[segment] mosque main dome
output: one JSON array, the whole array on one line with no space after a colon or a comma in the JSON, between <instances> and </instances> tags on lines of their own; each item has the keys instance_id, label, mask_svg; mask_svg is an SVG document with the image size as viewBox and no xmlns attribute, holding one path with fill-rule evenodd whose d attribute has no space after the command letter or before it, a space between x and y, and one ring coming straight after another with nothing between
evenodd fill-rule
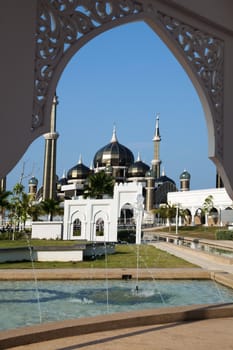
<instances>
[{"instance_id":1,"label":"mosque main dome","mask_svg":"<svg viewBox=\"0 0 233 350\"><path fill-rule=\"evenodd\" d=\"M102 167L114 166L123 167L127 167L131 166L134 162L134 156L130 149L129 149L125 146L119 143L116 136L116 131L114 127L112 138L110 142L106 145L97 151L94 157L93 163L95 168Z\"/></svg>"}]
</instances>

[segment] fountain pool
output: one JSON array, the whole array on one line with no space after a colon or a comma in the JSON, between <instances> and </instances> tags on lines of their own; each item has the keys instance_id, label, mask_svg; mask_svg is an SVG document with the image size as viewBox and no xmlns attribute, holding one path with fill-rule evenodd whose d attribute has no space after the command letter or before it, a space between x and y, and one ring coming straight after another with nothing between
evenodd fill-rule
<instances>
[{"instance_id":1,"label":"fountain pool","mask_svg":"<svg viewBox=\"0 0 233 350\"><path fill-rule=\"evenodd\" d=\"M53 321L76 318L87 317L116 312L123 312L144 309L197 304L233 302L233 290L229 288L222 286L213 281L190 281L186 280L180 281L137 281L138 290L136 290L136 281L110 281L79 281L38 281L38 289L40 302L38 307L38 295L32 281L2 281L0 285L0 303L1 307L0 320L0 329L2 330L20 327L24 326Z\"/></svg>"}]
</instances>

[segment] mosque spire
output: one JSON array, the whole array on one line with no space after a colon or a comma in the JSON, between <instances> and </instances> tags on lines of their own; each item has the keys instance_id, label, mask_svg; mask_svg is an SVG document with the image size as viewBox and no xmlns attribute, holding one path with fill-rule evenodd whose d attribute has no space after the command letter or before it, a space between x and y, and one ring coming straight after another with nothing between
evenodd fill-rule
<instances>
[{"instance_id":1,"label":"mosque spire","mask_svg":"<svg viewBox=\"0 0 233 350\"><path fill-rule=\"evenodd\" d=\"M116 128L115 123L113 127L113 132L112 137L110 142L113 143L113 142L117 142L118 140L116 134Z\"/></svg>"},{"instance_id":2,"label":"mosque spire","mask_svg":"<svg viewBox=\"0 0 233 350\"><path fill-rule=\"evenodd\" d=\"M80 153L78 164L82 164L83 163L82 159L82 155Z\"/></svg>"},{"instance_id":3,"label":"mosque spire","mask_svg":"<svg viewBox=\"0 0 233 350\"><path fill-rule=\"evenodd\" d=\"M141 161L141 157L140 152L138 152L137 161L137 162Z\"/></svg>"},{"instance_id":4,"label":"mosque spire","mask_svg":"<svg viewBox=\"0 0 233 350\"><path fill-rule=\"evenodd\" d=\"M161 138L159 130L159 115L161 114L157 113L156 118L155 131L153 141L160 142L161 140Z\"/></svg>"},{"instance_id":5,"label":"mosque spire","mask_svg":"<svg viewBox=\"0 0 233 350\"><path fill-rule=\"evenodd\" d=\"M156 115L155 131L153 139L154 145L154 157L152 161L152 168L155 178L159 178L160 176L160 168L161 164L160 155L160 146L161 138L159 128L159 118L160 114L158 112Z\"/></svg>"}]
</instances>

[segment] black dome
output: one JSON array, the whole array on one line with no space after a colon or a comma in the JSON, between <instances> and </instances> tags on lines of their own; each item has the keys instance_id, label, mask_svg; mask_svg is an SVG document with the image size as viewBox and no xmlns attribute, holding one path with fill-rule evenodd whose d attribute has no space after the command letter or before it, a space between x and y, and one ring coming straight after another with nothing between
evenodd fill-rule
<instances>
[{"instance_id":1,"label":"black dome","mask_svg":"<svg viewBox=\"0 0 233 350\"><path fill-rule=\"evenodd\" d=\"M73 167L68 171L67 178L68 180L79 179L84 179L88 177L88 176L91 172L90 168L89 168L83 164L81 160L80 160L78 164Z\"/></svg>"},{"instance_id":2,"label":"black dome","mask_svg":"<svg viewBox=\"0 0 233 350\"><path fill-rule=\"evenodd\" d=\"M119 143L116 137L115 131L114 129L112 138L110 143L106 145L96 152L93 163L95 168L97 167L116 166L124 166L128 167L134 163L134 158L133 154L128 148L123 145Z\"/></svg>"},{"instance_id":3,"label":"black dome","mask_svg":"<svg viewBox=\"0 0 233 350\"><path fill-rule=\"evenodd\" d=\"M176 185L174 181L170 178L165 175L163 175L161 176L155 180L155 185L156 187L161 185L167 182L171 183L175 185Z\"/></svg>"},{"instance_id":4,"label":"black dome","mask_svg":"<svg viewBox=\"0 0 233 350\"><path fill-rule=\"evenodd\" d=\"M140 157L138 157L137 161L129 167L128 172L128 177L145 177L145 175L148 171L150 168L147 164L141 161Z\"/></svg>"},{"instance_id":5,"label":"black dome","mask_svg":"<svg viewBox=\"0 0 233 350\"><path fill-rule=\"evenodd\" d=\"M67 178L65 177L63 177L58 180L58 184L62 186L67 184Z\"/></svg>"}]
</instances>

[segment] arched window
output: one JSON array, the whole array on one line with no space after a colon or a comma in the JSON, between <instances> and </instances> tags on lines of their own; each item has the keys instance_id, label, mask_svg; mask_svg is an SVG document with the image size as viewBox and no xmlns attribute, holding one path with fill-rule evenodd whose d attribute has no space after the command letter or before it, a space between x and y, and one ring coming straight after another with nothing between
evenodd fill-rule
<instances>
[{"instance_id":1,"label":"arched window","mask_svg":"<svg viewBox=\"0 0 233 350\"><path fill-rule=\"evenodd\" d=\"M96 222L96 236L104 236L104 220L101 218L99 218Z\"/></svg>"},{"instance_id":2,"label":"arched window","mask_svg":"<svg viewBox=\"0 0 233 350\"><path fill-rule=\"evenodd\" d=\"M73 236L81 236L81 223L80 219L76 219L73 223Z\"/></svg>"},{"instance_id":3,"label":"arched window","mask_svg":"<svg viewBox=\"0 0 233 350\"><path fill-rule=\"evenodd\" d=\"M128 225L133 223L133 216L134 212L133 211L133 207L130 203L126 203L121 209L120 216L118 223L122 225Z\"/></svg>"},{"instance_id":4,"label":"arched window","mask_svg":"<svg viewBox=\"0 0 233 350\"><path fill-rule=\"evenodd\" d=\"M104 220L101 218L99 218L96 222L96 236L100 237L103 236L104 236Z\"/></svg>"},{"instance_id":5,"label":"arched window","mask_svg":"<svg viewBox=\"0 0 233 350\"><path fill-rule=\"evenodd\" d=\"M205 222L205 217L201 208L198 208L195 213L194 220L195 224L197 225L204 224Z\"/></svg>"},{"instance_id":6,"label":"arched window","mask_svg":"<svg viewBox=\"0 0 233 350\"><path fill-rule=\"evenodd\" d=\"M188 209L184 209L182 213L183 218L185 226L186 225L190 225L191 224L192 214L191 216L191 211Z\"/></svg>"},{"instance_id":7,"label":"arched window","mask_svg":"<svg viewBox=\"0 0 233 350\"><path fill-rule=\"evenodd\" d=\"M212 225L216 225L218 221L219 216L218 211L216 208L212 208L209 213L210 220L210 224Z\"/></svg>"}]
</instances>

